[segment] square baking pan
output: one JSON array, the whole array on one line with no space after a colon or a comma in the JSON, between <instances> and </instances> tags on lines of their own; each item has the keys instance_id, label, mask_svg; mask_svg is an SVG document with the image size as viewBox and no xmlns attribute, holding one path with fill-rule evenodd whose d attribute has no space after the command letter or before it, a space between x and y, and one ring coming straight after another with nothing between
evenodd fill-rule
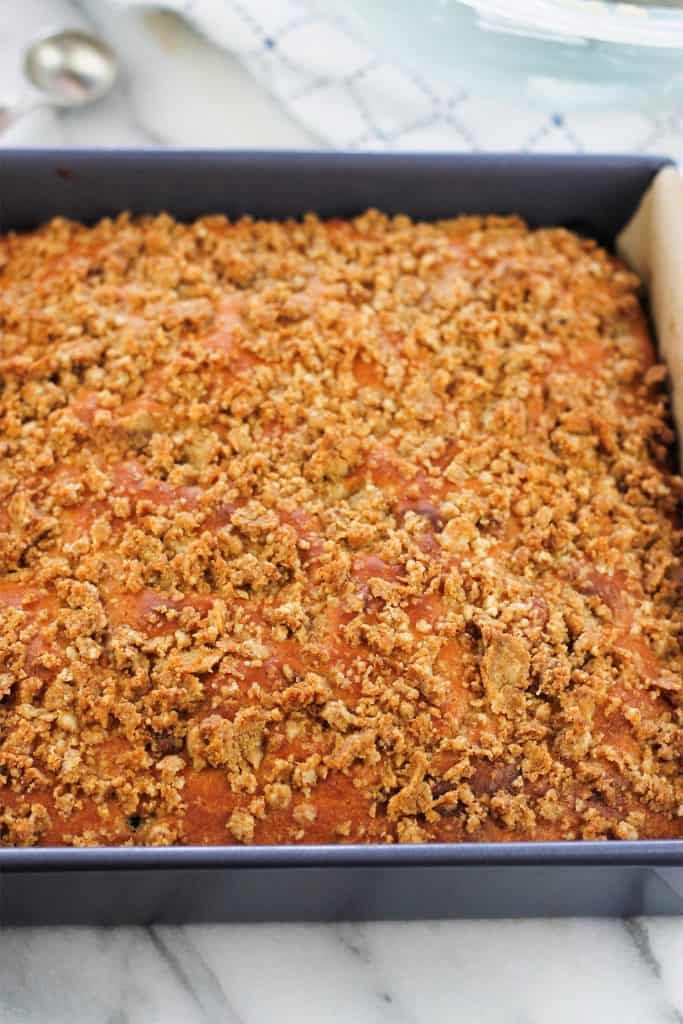
<instances>
[{"instance_id":1,"label":"square baking pan","mask_svg":"<svg viewBox=\"0 0 683 1024\"><path fill-rule=\"evenodd\" d=\"M442 844L416 846L89 848L0 848L0 919L1 923L78 922L97 924L200 921L326 920L575 915L683 914L683 840L590 842ZM182 220L213 212L282 218L312 210L323 216L350 216L371 206L426 219L469 213L521 214L532 226L565 225L611 246L665 160L651 156L407 155L154 151L31 151L5 151L0 157L0 230L29 229L58 214L89 222L127 209L138 214L165 210Z\"/></svg>"}]
</instances>

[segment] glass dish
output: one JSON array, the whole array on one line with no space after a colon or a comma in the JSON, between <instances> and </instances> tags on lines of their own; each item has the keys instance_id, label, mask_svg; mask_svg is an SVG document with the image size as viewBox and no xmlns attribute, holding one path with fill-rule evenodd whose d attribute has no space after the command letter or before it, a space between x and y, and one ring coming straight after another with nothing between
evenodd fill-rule
<instances>
[{"instance_id":1,"label":"glass dish","mask_svg":"<svg viewBox=\"0 0 683 1024\"><path fill-rule=\"evenodd\" d=\"M376 51L417 67L449 86L498 96L518 93L522 101L554 110L629 105L639 110L670 109L683 95L683 3L673 1L620 3L612 0L423 0L418 4L411 0L349 0L336 8L352 18L358 30Z\"/></svg>"}]
</instances>

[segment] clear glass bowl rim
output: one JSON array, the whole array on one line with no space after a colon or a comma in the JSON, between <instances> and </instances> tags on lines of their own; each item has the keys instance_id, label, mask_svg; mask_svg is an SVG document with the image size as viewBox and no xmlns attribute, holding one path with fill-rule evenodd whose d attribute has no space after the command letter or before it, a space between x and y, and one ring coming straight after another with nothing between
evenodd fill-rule
<instances>
[{"instance_id":1,"label":"clear glass bowl rim","mask_svg":"<svg viewBox=\"0 0 683 1024\"><path fill-rule=\"evenodd\" d=\"M671 49L683 48L683 4L676 7L665 7L655 4L609 0L512 0L456 0L476 11L480 19L492 27L507 28L520 34L545 35L558 41L592 41L640 47ZM445 6L450 0L442 0Z\"/></svg>"}]
</instances>

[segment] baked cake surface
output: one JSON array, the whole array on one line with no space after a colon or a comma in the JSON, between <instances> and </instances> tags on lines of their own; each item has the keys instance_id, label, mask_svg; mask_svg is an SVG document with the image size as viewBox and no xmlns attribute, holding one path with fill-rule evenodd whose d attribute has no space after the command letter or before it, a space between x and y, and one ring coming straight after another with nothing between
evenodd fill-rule
<instances>
[{"instance_id":1,"label":"baked cake surface","mask_svg":"<svg viewBox=\"0 0 683 1024\"><path fill-rule=\"evenodd\" d=\"M370 212L354 220L231 223L215 215L185 226L168 217L105 220L91 228L62 220L0 241L0 836L3 845L391 842L683 837L679 478L671 473L672 434L665 394L633 276L593 243L560 229L531 231L517 218L461 218L429 225Z\"/></svg>"}]
</instances>

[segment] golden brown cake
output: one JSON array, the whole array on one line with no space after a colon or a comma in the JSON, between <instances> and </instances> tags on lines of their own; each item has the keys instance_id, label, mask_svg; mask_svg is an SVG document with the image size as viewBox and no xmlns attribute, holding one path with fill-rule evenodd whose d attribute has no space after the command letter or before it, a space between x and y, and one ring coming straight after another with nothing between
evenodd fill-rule
<instances>
[{"instance_id":1,"label":"golden brown cake","mask_svg":"<svg viewBox=\"0 0 683 1024\"><path fill-rule=\"evenodd\" d=\"M7 845L334 843L683 837L680 479L672 473L672 434L665 394L633 276L595 244L560 229L531 231L517 218L461 218L430 225L370 212L354 220L231 223L216 215L183 226L169 217L105 220L91 228L57 219L40 230L0 240L0 842Z\"/></svg>"}]
</instances>

